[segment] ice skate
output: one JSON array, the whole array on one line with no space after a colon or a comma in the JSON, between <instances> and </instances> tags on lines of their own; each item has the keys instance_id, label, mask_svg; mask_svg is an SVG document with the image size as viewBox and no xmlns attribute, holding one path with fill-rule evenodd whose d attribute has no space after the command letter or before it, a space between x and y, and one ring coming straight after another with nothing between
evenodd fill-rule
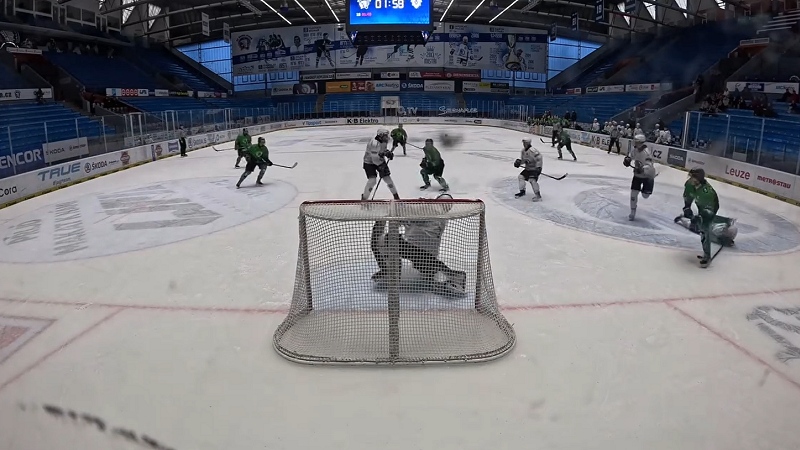
<instances>
[{"instance_id":1,"label":"ice skate","mask_svg":"<svg viewBox=\"0 0 800 450\"><path fill-rule=\"evenodd\" d=\"M434 288L434 292L440 295L449 296L462 296L466 295L466 273L459 271L450 271L449 273L439 272L433 276Z\"/></svg>"},{"instance_id":2,"label":"ice skate","mask_svg":"<svg viewBox=\"0 0 800 450\"><path fill-rule=\"evenodd\" d=\"M559 155L557 159L559 160L563 160L563 156L561 155Z\"/></svg>"},{"instance_id":3,"label":"ice skate","mask_svg":"<svg viewBox=\"0 0 800 450\"><path fill-rule=\"evenodd\" d=\"M629 222L630 221L634 221L635 220L636 210L634 209L632 209L628 217Z\"/></svg>"},{"instance_id":4,"label":"ice skate","mask_svg":"<svg viewBox=\"0 0 800 450\"><path fill-rule=\"evenodd\" d=\"M430 184L426 184L422 186L421 185L419 189L422 190L427 190L431 186Z\"/></svg>"},{"instance_id":5,"label":"ice skate","mask_svg":"<svg viewBox=\"0 0 800 450\"><path fill-rule=\"evenodd\" d=\"M257 181L256 184L258 186L264 186L264 183L260 181Z\"/></svg>"},{"instance_id":6,"label":"ice skate","mask_svg":"<svg viewBox=\"0 0 800 450\"><path fill-rule=\"evenodd\" d=\"M442 187L439 191L439 192L444 193L448 192L449 191L449 187Z\"/></svg>"},{"instance_id":7,"label":"ice skate","mask_svg":"<svg viewBox=\"0 0 800 450\"><path fill-rule=\"evenodd\" d=\"M707 268L710 264L710 257L703 255L702 256L698 255L698 258L700 258L699 264L701 268Z\"/></svg>"},{"instance_id":8,"label":"ice skate","mask_svg":"<svg viewBox=\"0 0 800 450\"><path fill-rule=\"evenodd\" d=\"M526 195L526 191L525 190L521 190L513 196L515 196L515 198L519 198L524 196Z\"/></svg>"},{"instance_id":9,"label":"ice skate","mask_svg":"<svg viewBox=\"0 0 800 450\"><path fill-rule=\"evenodd\" d=\"M532 201L534 202L538 202L542 201L542 198L540 194L536 194L533 198Z\"/></svg>"}]
</instances>

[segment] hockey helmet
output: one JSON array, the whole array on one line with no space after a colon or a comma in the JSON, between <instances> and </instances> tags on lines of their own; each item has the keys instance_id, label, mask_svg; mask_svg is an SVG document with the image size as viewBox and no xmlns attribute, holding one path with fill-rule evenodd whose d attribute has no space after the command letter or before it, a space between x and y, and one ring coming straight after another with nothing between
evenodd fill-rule
<instances>
[{"instance_id":1,"label":"hockey helmet","mask_svg":"<svg viewBox=\"0 0 800 450\"><path fill-rule=\"evenodd\" d=\"M636 146L640 146L646 143L646 137L642 134L636 134L638 135L634 136L634 143Z\"/></svg>"},{"instance_id":2,"label":"hockey helmet","mask_svg":"<svg viewBox=\"0 0 800 450\"><path fill-rule=\"evenodd\" d=\"M248 129L246 128L245 127L242 131L242 134L245 135L249 135Z\"/></svg>"},{"instance_id":3,"label":"hockey helmet","mask_svg":"<svg viewBox=\"0 0 800 450\"><path fill-rule=\"evenodd\" d=\"M403 128L403 124L401 123L402 124L398 124L398 128L401 129Z\"/></svg>"},{"instance_id":4,"label":"hockey helmet","mask_svg":"<svg viewBox=\"0 0 800 450\"><path fill-rule=\"evenodd\" d=\"M382 129L378 129L377 134L378 136L383 135L389 135L389 131L387 129L381 128Z\"/></svg>"},{"instance_id":5,"label":"hockey helmet","mask_svg":"<svg viewBox=\"0 0 800 450\"><path fill-rule=\"evenodd\" d=\"M699 167L696 167L689 170L689 175L690 177L695 179L700 182L704 181L706 176L705 173L704 169Z\"/></svg>"},{"instance_id":6,"label":"hockey helmet","mask_svg":"<svg viewBox=\"0 0 800 450\"><path fill-rule=\"evenodd\" d=\"M425 140L425 145L433 145L433 139L429 138Z\"/></svg>"},{"instance_id":7,"label":"hockey helmet","mask_svg":"<svg viewBox=\"0 0 800 450\"><path fill-rule=\"evenodd\" d=\"M259 146L265 145L265 138L263 137L259 137L257 142Z\"/></svg>"},{"instance_id":8,"label":"hockey helmet","mask_svg":"<svg viewBox=\"0 0 800 450\"><path fill-rule=\"evenodd\" d=\"M530 138L526 138L522 139L523 146L530 147L531 145L531 139Z\"/></svg>"}]
</instances>

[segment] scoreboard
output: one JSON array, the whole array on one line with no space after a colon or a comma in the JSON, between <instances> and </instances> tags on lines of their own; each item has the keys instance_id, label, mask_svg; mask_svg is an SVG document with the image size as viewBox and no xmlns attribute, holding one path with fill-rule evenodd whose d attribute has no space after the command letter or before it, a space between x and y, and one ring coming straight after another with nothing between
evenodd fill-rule
<instances>
[{"instance_id":1,"label":"scoreboard","mask_svg":"<svg viewBox=\"0 0 800 450\"><path fill-rule=\"evenodd\" d=\"M366 31L413 30L423 31L432 29L432 8L433 0L347 0L347 24L348 30Z\"/></svg>"}]
</instances>

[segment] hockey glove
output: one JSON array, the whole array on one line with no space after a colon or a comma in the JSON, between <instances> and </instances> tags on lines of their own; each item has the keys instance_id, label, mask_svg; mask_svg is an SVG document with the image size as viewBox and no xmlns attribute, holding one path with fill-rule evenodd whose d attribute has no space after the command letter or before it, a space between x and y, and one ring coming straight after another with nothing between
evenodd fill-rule
<instances>
[{"instance_id":1,"label":"hockey glove","mask_svg":"<svg viewBox=\"0 0 800 450\"><path fill-rule=\"evenodd\" d=\"M385 156L386 156L389 161L393 160L394 156L393 152L387 152Z\"/></svg>"},{"instance_id":2,"label":"hockey glove","mask_svg":"<svg viewBox=\"0 0 800 450\"><path fill-rule=\"evenodd\" d=\"M636 174L642 174L644 173L643 164L639 161L635 161L634 172Z\"/></svg>"},{"instance_id":3,"label":"hockey glove","mask_svg":"<svg viewBox=\"0 0 800 450\"><path fill-rule=\"evenodd\" d=\"M693 216L693 212L691 208L692 207L685 207L683 210L683 217L691 219Z\"/></svg>"},{"instance_id":4,"label":"hockey glove","mask_svg":"<svg viewBox=\"0 0 800 450\"><path fill-rule=\"evenodd\" d=\"M427 169L428 165L427 159L425 158L423 158L420 164L420 167L424 169Z\"/></svg>"},{"instance_id":5,"label":"hockey glove","mask_svg":"<svg viewBox=\"0 0 800 450\"><path fill-rule=\"evenodd\" d=\"M267 166L272 166L273 164L270 159L269 161L267 158L266 162Z\"/></svg>"},{"instance_id":6,"label":"hockey glove","mask_svg":"<svg viewBox=\"0 0 800 450\"><path fill-rule=\"evenodd\" d=\"M514 167L517 168L519 168L520 167L522 162L521 159L516 159L514 163Z\"/></svg>"},{"instance_id":7,"label":"hockey glove","mask_svg":"<svg viewBox=\"0 0 800 450\"><path fill-rule=\"evenodd\" d=\"M623 165L626 167L630 167L631 165L631 161L632 161L630 157L628 156L626 156L623 161Z\"/></svg>"}]
</instances>

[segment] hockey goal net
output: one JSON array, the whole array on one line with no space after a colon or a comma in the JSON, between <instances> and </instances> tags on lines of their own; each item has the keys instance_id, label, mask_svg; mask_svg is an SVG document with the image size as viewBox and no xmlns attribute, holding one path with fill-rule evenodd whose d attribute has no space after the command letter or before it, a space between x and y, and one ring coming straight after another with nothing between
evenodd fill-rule
<instances>
[{"instance_id":1,"label":"hockey goal net","mask_svg":"<svg viewBox=\"0 0 800 450\"><path fill-rule=\"evenodd\" d=\"M327 201L305 202L299 208L299 249L293 298L289 313L274 335L274 347L283 356L297 363L410 363L478 361L496 358L509 352L515 343L515 332L499 310L492 278L485 221L485 206L481 200L449 200L348 201Z\"/></svg>"}]
</instances>

